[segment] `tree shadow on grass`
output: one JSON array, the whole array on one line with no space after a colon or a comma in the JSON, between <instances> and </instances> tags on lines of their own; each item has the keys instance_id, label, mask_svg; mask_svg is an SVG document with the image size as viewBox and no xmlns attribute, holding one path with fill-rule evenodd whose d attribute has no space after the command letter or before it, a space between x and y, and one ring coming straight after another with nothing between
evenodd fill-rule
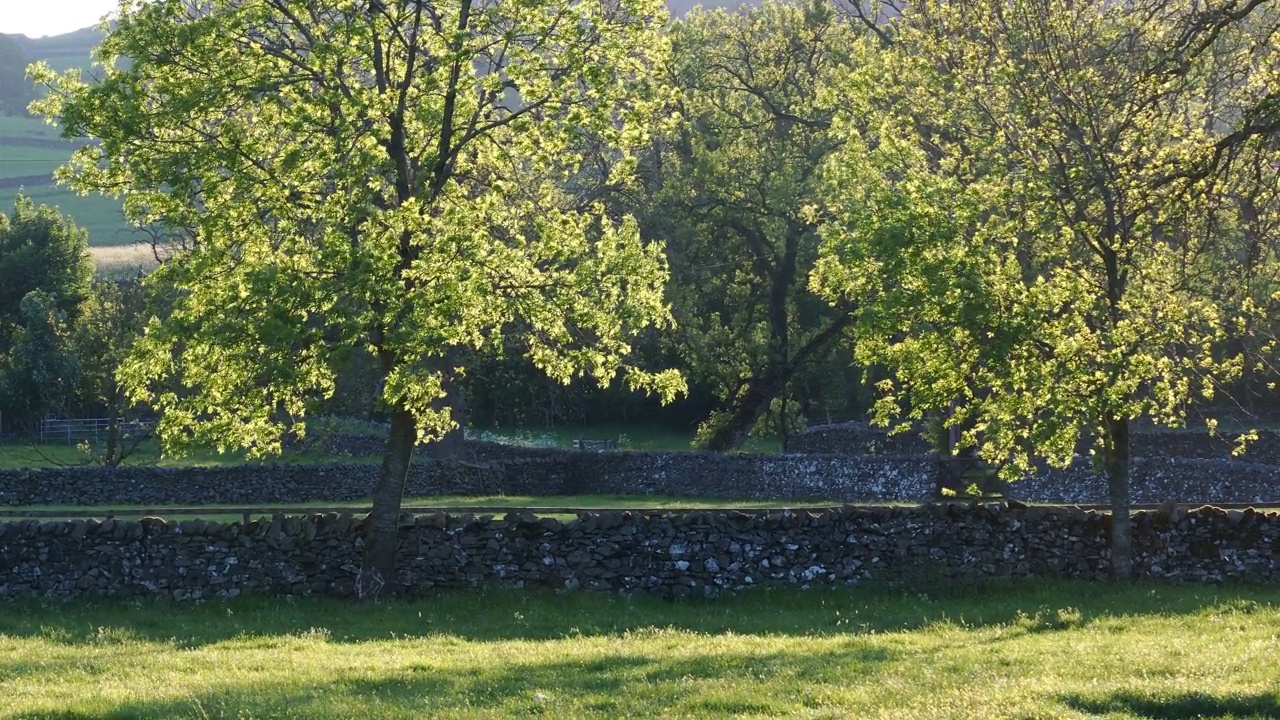
<instances>
[{"instance_id":1,"label":"tree shadow on grass","mask_svg":"<svg viewBox=\"0 0 1280 720\"><path fill-rule=\"evenodd\" d=\"M791 715L807 703L803 698L785 697L759 688L774 680L790 686L843 685L851 676L872 679L900 657L894 652L850 642L837 648L795 652L713 652L673 658L659 649L615 652L602 657L492 665L481 669L445 671L430 662L402 666L377 675L339 673L324 682L315 684L247 678L203 686L189 693L175 688L156 688L156 697L141 697L114 704L102 703L86 714L74 709L59 713L19 711L8 718L89 717L136 718L169 717L341 717L361 711L371 717L421 717L473 713L519 716L543 714L561 717L615 717L648 712L695 717L746 714Z\"/></svg>"},{"instance_id":2,"label":"tree shadow on grass","mask_svg":"<svg viewBox=\"0 0 1280 720\"><path fill-rule=\"evenodd\" d=\"M1026 582L913 590L863 587L828 590L758 590L715 600L666 601L650 596L627 597L583 592L564 594L527 590L481 590L442 592L425 598L356 605L334 599L253 597L193 604L105 602L60 604L14 603L0 613L0 635L37 638L68 645L92 644L118 638L190 648L236 639L281 644L321 629L330 642L357 642L391 638L447 636L469 641L548 640L576 636L616 636L653 627L711 634L817 636L908 631L946 623L974 629L1002 624L1030 632L1070 631L1100 620L1145 616L1219 616L1238 613L1273 612L1280 598L1273 586L1212 586L1112 585L1078 582Z\"/></svg>"},{"instance_id":3,"label":"tree shadow on grass","mask_svg":"<svg viewBox=\"0 0 1280 720\"><path fill-rule=\"evenodd\" d=\"M1280 719L1280 694L1268 693L1249 695L1223 695L1201 692L1182 693L1171 695L1150 695L1133 692L1118 692L1104 696L1067 695L1061 698L1063 703L1074 710L1095 715L1118 713L1149 720L1184 720L1190 718L1213 720Z\"/></svg>"}]
</instances>

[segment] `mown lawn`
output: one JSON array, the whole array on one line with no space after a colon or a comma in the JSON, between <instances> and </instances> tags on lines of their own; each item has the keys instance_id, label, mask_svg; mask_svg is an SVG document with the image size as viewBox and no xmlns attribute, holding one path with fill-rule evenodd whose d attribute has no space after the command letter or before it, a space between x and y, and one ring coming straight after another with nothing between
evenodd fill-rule
<instances>
[{"instance_id":1,"label":"mown lawn","mask_svg":"<svg viewBox=\"0 0 1280 720\"><path fill-rule=\"evenodd\" d=\"M543 595L502 592L444 594L416 602L354 606L333 601L257 599L183 606L103 604L0 606L0 716L223 717L697 717L754 716L940 718L988 717L1253 718L1280 717L1280 587L1130 586L1052 583L944 589L926 593L874 589L758 592L734 599L678 603L587 594Z\"/></svg>"}]
</instances>

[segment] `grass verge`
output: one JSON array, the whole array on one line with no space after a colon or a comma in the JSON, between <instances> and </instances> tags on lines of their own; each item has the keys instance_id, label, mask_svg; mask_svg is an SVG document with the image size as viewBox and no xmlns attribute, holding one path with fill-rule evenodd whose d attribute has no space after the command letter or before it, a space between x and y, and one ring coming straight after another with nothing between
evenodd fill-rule
<instances>
[{"instance_id":1,"label":"grass verge","mask_svg":"<svg viewBox=\"0 0 1280 720\"><path fill-rule=\"evenodd\" d=\"M502 509L545 508L588 509L594 508L623 509L656 509L689 510L716 508L738 508L746 510L763 508L824 506L838 504L820 501L733 499L700 497L593 495L537 496L425 496L404 498L403 507L460 508L489 507L493 513L500 513ZM0 516L0 522L13 522L31 518L20 514L25 511L66 512L56 516L40 515L40 520L113 517L134 518L149 515L175 520L197 517L204 520L219 522L234 522L243 520L242 514L218 513L167 515L165 511L176 508L191 509L191 505L172 505L103 505L85 506L43 505L12 507L0 506L0 510L14 515ZM354 501L260 504L286 512L295 508L300 514L308 509L321 508L338 510L346 508L367 509L372 501L365 499ZM566 518L574 516L570 513L560 514L552 512L543 515ZM225 508L238 505L236 503L208 506ZM251 518L266 517L264 513L250 513Z\"/></svg>"},{"instance_id":2,"label":"grass verge","mask_svg":"<svg viewBox=\"0 0 1280 720\"><path fill-rule=\"evenodd\" d=\"M263 464L308 464L342 462L376 462L378 458L339 457L292 451L260 461L248 460L243 452L219 453L213 450L199 450L180 457L163 456L157 440L149 439L142 442L134 453L126 459L125 464L165 467L202 467ZM65 467L90 464L91 456L79 447L77 442L50 442L44 443L12 442L0 446L0 469Z\"/></svg>"},{"instance_id":3,"label":"grass verge","mask_svg":"<svg viewBox=\"0 0 1280 720\"><path fill-rule=\"evenodd\" d=\"M1280 592L1273 588L1030 583L906 593L870 589L760 592L714 602L671 602L585 594L553 595L507 592L442 594L420 602L353 606L331 601L258 599L184 606L100 604L11 606L0 617L0 715L18 717L511 717L537 714L552 717L845 717L956 718L974 717L1259 718L1280 716L1274 661L1280 649Z\"/></svg>"}]
</instances>

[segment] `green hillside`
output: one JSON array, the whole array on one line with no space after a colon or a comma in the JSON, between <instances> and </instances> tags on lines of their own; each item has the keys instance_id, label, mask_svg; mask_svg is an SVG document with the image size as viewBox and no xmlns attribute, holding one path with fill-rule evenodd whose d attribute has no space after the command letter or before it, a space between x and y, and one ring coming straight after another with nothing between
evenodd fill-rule
<instances>
[{"instance_id":1,"label":"green hillside","mask_svg":"<svg viewBox=\"0 0 1280 720\"><path fill-rule=\"evenodd\" d=\"M96 196L81 197L67 189L53 184L52 172L68 160L75 146L72 142L60 139L56 129L35 118L0 117L0 210L12 209L14 196L20 192L42 203L58 206L61 211L74 217L77 223L89 230L91 245L116 245L134 242L136 236L122 219L118 201Z\"/></svg>"},{"instance_id":2,"label":"green hillside","mask_svg":"<svg viewBox=\"0 0 1280 720\"><path fill-rule=\"evenodd\" d=\"M42 203L56 206L89 231L91 245L100 246L127 244L135 241L136 236L121 218L119 202L97 196L81 197L53 183L52 172L69 158L76 144L60 137L57 129L46 124L42 119L0 114L0 212L12 209L14 196L20 192ZM58 70L91 67L90 52L101 38L100 30L89 28L58 36L32 39L21 36L6 36L24 53L24 62L45 61Z\"/></svg>"},{"instance_id":3,"label":"green hillside","mask_svg":"<svg viewBox=\"0 0 1280 720\"><path fill-rule=\"evenodd\" d=\"M53 68L62 71L76 67L88 69L90 62L90 51L102 40L102 32L95 27L91 27L60 35L35 39L20 37L19 41L24 47L29 57L47 62Z\"/></svg>"}]
</instances>

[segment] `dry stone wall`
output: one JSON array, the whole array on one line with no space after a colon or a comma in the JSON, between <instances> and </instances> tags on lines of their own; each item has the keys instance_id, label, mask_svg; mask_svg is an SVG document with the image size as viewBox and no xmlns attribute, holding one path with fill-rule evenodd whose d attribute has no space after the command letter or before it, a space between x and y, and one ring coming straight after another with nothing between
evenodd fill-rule
<instances>
[{"instance_id":1,"label":"dry stone wall","mask_svg":"<svg viewBox=\"0 0 1280 720\"><path fill-rule=\"evenodd\" d=\"M1280 504L1280 466L1206 459L1158 458L1145 457L1131 460L1130 501L1136 504L1154 504L1172 500L1185 503L1235 503ZM1007 485L1006 496L1030 501L1051 503L1100 504L1109 502L1107 483L1103 474L1089 463L1082 461L1067 469L1045 468L1031 476Z\"/></svg>"},{"instance_id":2,"label":"dry stone wall","mask_svg":"<svg viewBox=\"0 0 1280 720\"><path fill-rule=\"evenodd\" d=\"M1157 432L1153 431L1138 431L1131 435L1131 454L1136 457L1206 459L1243 462L1251 464L1280 466L1280 432L1269 430L1257 432L1257 439L1246 443L1244 452L1239 455L1232 454L1239 446L1240 433L1220 433L1212 437L1205 432L1189 431Z\"/></svg>"},{"instance_id":3,"label":"dry stone wall","mask_svg":"<svg viewBox=\"0 0 1280 720\"><path fill-rule=\"evenodd\" d=\"M761 586L819 587L875 582L938 582L1008 578L1100 578L1108 574L1108 515L1074 509L1032 508L989 503L898 508L843 508L820 513L687 512L646 515L633 512L585 513L570 522L513 513L502 519L441 514L401 518L399 575L390 591L413 596L441 588L500 587L710 596ZM0 523L0 599L165 598L182 601L250 594L351 596L362 547L362 525L349 516L329 515L227 524L154 520ZM1141 577L1167 580L1280 582L1280 513L1175 508L1165 512L1136 514L1133 529L1135 567Z\"/></svg>"},{"instance_id":4,"label":"dry stone wall","mask_svg":"<svg viewBox=\"0 0 1280 720\"><path fill-rule=\"evenodd\" d=\"M721 455L710 453L601 453L555 450L489 450L477 462L455 463L418 460L411 469L405 494L423 496L448 494L471 495L651 494L737 498L916 501L931 496L935 467L927 457L852 458L832 456ZM122 467L118 468L70 468L0 471L0 505L209 504L256 505L291 502L321 502L369 499L379 467L370 464L349 463L326 465L255 465L197 468Z\"/></svg>"},{"instance_id":5,"label":"dry stone wall","mask_svg":"<svg viewBox=\"0 0 1280 720\"><path fill-rule=\"evenodd\" d=\"M131 466L115 468L80 467L0 471L0 506L47 505L109 505L212 504L239 505L362 500L370 497L379 467L371 464L344 463L320 465L254 465L178 468ZM492 468L424 462L413 465L406 486L409 495L456 494L489 494L503 492L511 485L503 472Z\"/></svg>"},{"instance_id":6,"label":"dry stone wall","mask_svg":"<svg viewBox=\"0 0 1280 720\"><path fill-rule=\"evenodd\" d=\"M934 456L726 455L707 453L589 452L578 451L480 448L471 462L457 463L418 460L411 469L406 489L409 496L506 494L517 495L613 494L691 496L837 502L872 501L914 502L934 498L938 467ZM321 465L266 465L193 468L128 467L0 470L0 506L53 505L227 505L240 506L368 500L379 468L373 464L346 463ZM1213 460L1136 458L1133 464L1133 502L1236 503L1280 504L1280 466ZM1033 502L1098 504L1107 502L1106 482L1087 462L1066 470L1045 469L1006 488L1007 496Z\"/></svg>"},{"instance_id":7,"label":"dry stone wall","mask_svg":"<svg viewBox=\"0 0 1280 720\"><path fill-rule=\"evenodd\" d=\"M917 501L932 496L936 474L936 463L926 456L850 457L811 455L765 455L698 453L616 452L558 452L555 457L541 463L528 463L523 470L527 478L536 471L544 474L543 486L558 488L563 494L595 494L683 495L761 499L819 499L833 501Z\"/></svg>"},{"instance_id":8,"label":"dry stone wall","mask_svg":"<svg viewBox=\"0 0 1280 720\"><path fill-rule=\"evenodd\" d=\"M1131 436L1131 455L1135 457L1199 459L1208 459L1280 466L1280 432L1269 430L1258 431L1256 439L1247 442L1243 454L1233 454L1240 446L1241 433L1223 432L1212 436L1203 431L1135 430ZM854 421L809 427L793 439L791 446L795 452L856 455L911 454L930 453L932 449L918 428L891 436L887 429L864 422ZM1083 454L1088 453L1089 443L1082 442L1079 451Z\"/></svg>"}]
</instances>

